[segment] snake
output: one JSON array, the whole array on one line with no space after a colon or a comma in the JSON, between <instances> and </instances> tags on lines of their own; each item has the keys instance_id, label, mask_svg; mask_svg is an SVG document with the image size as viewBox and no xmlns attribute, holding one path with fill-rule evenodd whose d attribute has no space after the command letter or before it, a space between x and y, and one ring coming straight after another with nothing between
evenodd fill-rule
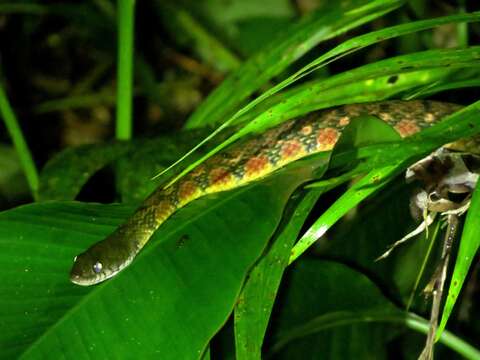
<instances>
[{"instance_id":1,"label":"snake","mask_svg":"<svg viewBox=\"0 0 480 360\"><path fill-rule=\"evenodd\" d=\"M344 128L354 119L362 115L374 116L391 125L403 139L433 125L444 117L460 109L461 105L427 100L413 100L409 101L391 100L379 102L344 105L325 110L317 110L301 117L289 120L244 140L236 142L209 158L168 188L161 186L152 192L129 218L104 239L94 244L82 253L76 256L70 274L70 281L77 285L88 286L100 283L116 275L131 263L159 227L177 211L194 200L206 195L236 188L264 178L276 170L290 163L315 153L332 151Z\"/></svg>"}]
</instances>

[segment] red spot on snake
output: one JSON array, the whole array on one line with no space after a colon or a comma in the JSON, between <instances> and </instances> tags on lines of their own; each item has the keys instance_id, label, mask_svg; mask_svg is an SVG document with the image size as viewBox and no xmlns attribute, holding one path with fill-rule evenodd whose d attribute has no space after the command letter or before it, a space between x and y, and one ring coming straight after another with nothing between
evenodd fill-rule
<instances>
[{"instance_id":1,"label":"red spot on snake","mask_svg":"<svg viewBox=\"0 0 480 360\"><path fill-rule=\"evenodd\" d=\"M211 186L212 185L217 185L229 183L232 179L232 175L230 171L224 168L219 167L214 169L210 171L209 178Z\"/></svg>"},{"instance_id":2,"label":"red spot on snake","mask_svg":"<svg viewBox=\"0 0 480 360\"><path fill-rule=\"evenodd\" d=\"M419 130L420 132L420 127L417 125L415 121L411 120L403 120L396 124L395 128L402 137L408 136L418 132Z\"/></svg>"},{"instance_id":3,"label":"red spot on snake","mask_svg":"<svg viewBox=\"0 0 480 360\"><path fill-rule=\"evenodd\" d=\"M256 156L258 157L253 157L249 159L245 165L245 174L247 177L255 174L260 172L264 169L269 165L269 161L267 157L265 156Z\"/></svg>"},{"instance_id":4,"label":"red spot on snake","mask_svg":"<svg viewBox=\"0 0 480 360\"><path fill-rule=\"evenodd\" d=\"M178 197L181 199L188 199L192 197L198 189L198 188L197 184L193 181L185 181L180 184L178 192Z\"/></svg>"},{"instance_id":5,"label":"red spot on snake","mask_svg":"<svg viewBox=\"0 0 480 360\"><path fill-rule=\"evenodd\" d=\"M293 157L298 154L301 150L302 148L301 143L295 140L290 140L292 141L286 141L282 146L281 150L281 154L282 158L289 158Z\"/></svg>"},{"instance_id":6,"label":"red spot on snake","mask_svg":"<svg viewBox=\"0 0 480 360\"><path fill-rule=\"evenodd\" d=\"M339 132L336 129L328 127L326 128L320 129L317 133L317 147L318 151L326 151L331 150L337 141L339 136Z\"/></svg>"}]
</instances>

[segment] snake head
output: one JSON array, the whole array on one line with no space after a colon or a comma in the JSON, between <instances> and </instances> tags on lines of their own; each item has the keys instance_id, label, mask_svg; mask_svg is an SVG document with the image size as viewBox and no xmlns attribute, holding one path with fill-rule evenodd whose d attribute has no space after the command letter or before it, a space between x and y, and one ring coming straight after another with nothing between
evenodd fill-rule
<instances>
[{"instance_id":1,"label":"snake head","mask_svg":"<svg viewBox=\"0 0 480 360\"><path fill-rule=\"evenodd\" d=\"M129 265L133 259L130 252L126 249L120 247L116 247L108 238L95 244L85 251L74 258L74 262L70 274L70 280L75 284L83 286L88 286L97 284L112 277Z\"/></svg>"}]
</instances>

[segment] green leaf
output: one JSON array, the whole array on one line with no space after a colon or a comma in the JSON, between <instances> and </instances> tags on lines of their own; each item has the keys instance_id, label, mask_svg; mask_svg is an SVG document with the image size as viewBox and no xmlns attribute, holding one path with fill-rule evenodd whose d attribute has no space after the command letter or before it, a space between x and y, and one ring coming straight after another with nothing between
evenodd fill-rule
<instances>
[{"instance_id":1,"label":"green leaf","mask_svg":"<svg viewBox=\"0 0 480 360\"><path fill-rule=\"evenodd\" d=\"M286 223L280 226L268 252L251 271L247 281L239 297L235 311L234 324L235 328L236 360L247 359L261 359L261 348L273 306L283 273L288 263L291 248L298 235L305 220L321 193L318 188L307 193L296 206L290 206L291 211L284 216Z\"/></svg>"},{"instance_id":2,"label":"green leaf","mask_svg":"<svg viewBox=\"0 0 480 360\"><path fill-rule=\"evenodd\" d=\"M0 205L4 200L7 202L12 201L16 198L29 196L29 189L25 176L21 169L20 162L14 148L1 143L0 144L0 170L1 168L0 177Z\"/></svg>"},{"instance_id":3,"label":"green leaf","mask_svg":"<svg viewBox=\"0 0 480 360\"><path fill-rule=\"evenodd\" d=\"M219 41L216 33L215 35L209 32L206 26L196 19L194 15L183 9L173 2L159 1L155 1L155 9L158 17L162 18L164 24L171 35L179 44L185 46L184 42L190 47L205 64L219 71L226 72L237 69L241 63L237 56Z\"/></svg>"},{"instance_id":4,"label":"green leaf","mask_svg":"<svg viewBox=\"0 0 480 360\"><path fill-rule=\"evenodd\" d=\"M351 187L339 198L335 202L329 209L320 216L295 245L291 252L289 263L293 262L302 254L314 243L320 238L341 218L351 209L356 206L364 199L384 186L399 172L398 163L380 168L374 169Z\"/></svg>"},{"instance_id":5,"label":"green leaf","mask_svg":"<svg viewBox=\"0 0 480 360\"><path fill-rule=\"evenodd\" d=\"M361 116L353 118L351 122L343 131L339 140L335 145L332 156L335 157L343 152L349 152L354 149L364 146L374 145L376 144L394 142L401 140L401 137L395 129L387 123L374 116L359 115Z\"/></svg>"},{"instance_id":6,"label":"green leaf","mask_svg":"<svg viewBox=\"0 0 480 360\"><path fill-rule=\"evenodd\" d=\"M153 175L170 164L194 144L204 137L208 129L186 131L168 136L161 136L151 139L142 139L129 142L115 142L91 145L85 145L66 149L55 156L47 163L40 175L39 200L74 200L85 183L99 170L110 165L115 165L115 170L117 190L121 196L122 202L138 202L142 200L166 179L160 179L156 181L151 181Z\"/></svg>"},{"instance_id":7,"label":"green leaf","mask_svg":"<svg viewBox=\"0 0 480 360\"><path fill-rule=\"evenodd\" d=\"M386 79L375 79L366 77L365 84L357 81L344 85L334 86L332 91L323 91L316 101L316 103L324 101L326 105L314 107L310 106L311 110L345 103L345 97L349 98L349 103L379 100L388 98L397 93L401 88L405 89L424 82L433 89L438 83L442 84L441 79L448 80L451 76L449 83L454 79L464 78L475 79L476 70L471 68L467 71L464 66L461 71L455 70L453 75L447 68L439 71L429 68L430 61L425 61L425 66L429 71L412 71L411 64L403 64L403 60L407 59L398 59L404 66L396 71ZM272 99L265 99L270 96L313 71L318 69L339 58L347 55L378 42L446 24L465 21L470 22L480 20L480 12L468 14L461 14L418 21L389 27L352 38L342 43L308 64L254 101L256 106L260 101L265 101L252 111L257 112L259 107L264 107ZM309 93L305 99L307 104L312 97L311 85L317 82L323 83L324 79L319 80L298 86L281 94L274 102L278 104L296 94L308 89ZM416 54L409 54L413 56L408 61L415 59ZM265 112L272 104L260 111ZM246 108L251 109L250 104Z\"/></svg>"},{"instance_id":8,"label":"green leaf","mask_svg":"<svg viewBox=\"0 0 480 360\"><path fill-rule=\"evenodd\" d=\"M385 166L379 166L372 168L369 161L367 166L372 169L368 174L361 179L352 186L341 196L336 200L332 206L315 221L295 245L292 250L290 256L289 263L292 263L316 241L324 235L331 226L332 226L350 210L371 194L385 186L399 171L398 167L402 162L398 160L392 164ZM377 118L372 116L360 116L353 119L349 125L345 128L333 151L331 165L335 166L337 157L351 159L350 161L343 159L344 163L355 163L360 160L356 154L358 148L381 143L386 143L399 140L400 136L393 128L384 122ZM339 177L342 180L351 178L357 171L352 169L351 172ZM312 187L325 186L325 182L323 181L309 186ZM350 170L353 166L350 164Z\"/></svg>"},{"instance_id":9,"label":"green leaf","mask_svg":"<svg viewBox=\"0 0 480 360\"><path fill-rule=\"evenodd\" d=\"M321 359L339 359L364 358L387 359L386 345L397 332L396 325L401 324L415 331L427 334L429 326L428 321L413 314L402 312L382 294L379 288L363 274L340 263L310 259L299 261L291 270L288 287L282 299L283 305L278 314L271 351L266 358L285 359L297 358L306 359L316 359L321 355ZM446 331L441 338L441 342L468 359L477 359L480 354L479 350L450 333Z\"/></svg>"},{"instance_id":10,"label":"green leaf","mask_svg":"<svg viewBox=\"0 0 480 360\"><path fill-rule=\"evenodd\" d=\"M415 83L411 78L410 86L416 86L424 84L426 79L434 80L438 78L438 71L442 69L447 71L463 69L467 67L480 68L480 47L472 47L465 49L443 49L429 50L390 58L361 66L352 70L324 79L313 81L304 86L289 93L276 104L258 116L234 136L240 137L251 132L257 132L288 119L306 114L311 111L335 105L358 101L358 99L347 100L351 93L358 96L362 91L370 94L370 87L375 84L371 81L382 77L384 80L383 87L389 88L388 82L392 76L401 77L410 73L425 70L422 74L423 78L417 78ZM385 99L384 94L374 92L374 96L370 95L369 101Z\"/></svg>"},{"instance_id":11,"label":"green leaf","mask_svg":"<svg viewBox=\"0 0 480 360\"><path fill-rule=\"evenodd\" d=\"M318 11L307 17L295 27L290 28L291 35L284 36L277 42L273 42L263 51L253 57L228 78L214 91L210 95L190 118L187 124L187 128L191 126L204 126L208 124L214 124L233 113L239 104L265 81L286 67L290 62L299 58L319 41L328 39L351 28L371 20L401 5L402 1L396 0L371 1L362 6L349 8L347 3L345 10L340 7L326 12ZM159 176L173 168L193 153L201 146L217 135L228 126L234 124L236 119L244 114L269 97L305 75L303 68L236 112L218 128L168 168L158 175ZM172 183L219 150L250 132L249 130L234 135L210 152L204 157L185 169L182 173L172 180ZM259 122L264 130L266 125Z\"/></svg>"},{"instance_id":12,"label":"green leaf","mask_svg":"<svg viewBox=\"0 0 480 360\"><path fill-rule=\"evenodd\" d=\"M479 111L480 101L479 101L452 115L440 123L411 136L403 141L386 145L372 145L356 148L351 151L341 149L333 156L331 162L334 166L336 162L344 163L349 162L352 157L352 151L356 160L364 160L359 168L353 171L354 173L360 169L369 173L351 187L324 213L320 217L306 232L293 248L289 263L293 262L342 217L351 209L356 206L367 197L383 187L418 157L459 138L470 136L480 132L480 123L475 121ZM361 126L352 122L351 126ZM352 139L350 143L356 143ZM341 161L337 159L344 157ZM372 137L369 142L373 141Z\"/></svg>"},{"instance_id":13,"label":"green leaf","mask_svg":"<svg viewBox=\"0 0 480 360\"><path fill-rule=\"evenodd\" d=\"M191 131L184 131L166 136L161 136L152 139L134 140L132 147L133 151L131 151L119 158L115 165L116 183L119 192L121 196L122 202L132 202L136 203L140 202L144 199L156 188L168 180L168 178L162 178L151 179L155 174L164 169L189 149L192 145L197 143L208 133L209 129L199 129ZM190 161L194 161L203 152L199 151Z\"/></svg>"},{"instance_id":14,"label":"green leaf","mask_svg":"<svg viewBox=\"0 0 480 360\"><path fill-rule=\"evenodd\" d=\"M335 329L312 336L306 337L321 330L319 321L315 326L314 321L328 318L333 314L344 311L356 313L366 311L372 312L379 311L394 313L399 312L394 305L383 296L381 292L366 276L340 263L310 259L303 259L289 270L289 285L281 299L282 306L279 310L275 323L275 330L272 336L271 352L268 358L283 359L293 358L310 359L318 358L322 354L321 359L373 358L378 359L384 358L385 343L391 334L385 333L385 328L368 325L353 326L346 328ZM283 347L295 339L298 340L286 348Z\"/></svg>"},{"instance_id":15,"label":"green leaf","mask_svg":"<svg viewBox=\"0 0 480 360\"><path fill-rule=\"evenodd\" d=\"M233 124L246 123L258 117L262 114L298 93L305 92L304 102L298 104L299 110L292 106L291 111L302 113L315 109L326 108L346 103L359 103L377 101L400 97L409 99L418 98L418 94L414 97L410 94L418 92L422 95L424 90L430 94L443 90L442 85L456 84L460 87L478 82L480 74L480 68L473 68L467 73L464 68L449 69L449 66L438 69L427 68L419 71L395 72L387 63L385 68L388 72L379 76L373 76L369 74L356 81L325 88L323 92L319 93L315 96L311 94L312 86L325 80L313 80L291 88L270 97L250 111L237 119ZM466 79L461 82L455 82L451 79ZM363 68L358 68L351 71L359 71ZM280 116L286 118L291 116L294 112L287 116Z\"/></svg>"},{"instance_id":16,"label":"green leaf","mask_svg":"<svg viewBox=\"0 0 480 360\"><path fill-rule=\"evenodd\" d=\"M198 8L198 12L203 16L212 28L223 29L221 38L226 40L232 49L234 49L243 54L247 55L262 49L266 43L270 42L280 32L289 26L298 13L297 5L287 0L232 0L227 3L221 0L210 0L201 2L194 2L195 5L190 6ZM339 5L330 3L331 8Z\"/></svg>"},{"instance_id":17,"label":"green leaf","mask_svg":"<svg viewBox=\"0 0 480 360\"><path fill-rule=\"evenodd\" d=\"M89 245L110 233L133 209L123 206L49 202L21 207L0 214L0 263L3 270L0 274L0 327L9 331L0 333L1 357L10 358L22 354L22 358L59 357L91 358L120 357L133 353L138 358L161 355L162 359L195 359L201 356L209 341L224 323L232 310L248 271L262 253L281 218L285 204L293 191L302 182L312 176L312 167L324 166L324 157L313 157L306 161L300 161L278 172L263 182L229 192L203 198L180 210L157 231L149 245L130 267L111 280L95 287L83 288L71 284L67 277L74 256Z\"/></svg>"},{"instance_id":18,"label":"green leaf","mask_svg":"<svg viewBox=\"0 0 480 360\"><path fill-rule=\"evenodd\" d=\"M457 256L453 274L451 278L450 285L443 312L440 324L437 331L437 339L442 333L444 329L452 311L472 263L477 253L480 246L480 237L478 231L480 227L480 182L478 182L472 198L465 223Z\"/></svg>"},{"instance_id":19,"label":"green leaf","mask_svg":"<svg viewBox=\"0 0 480 360\"><path fill-rule=\"evenodd\" d=\"M396 59L397 63L388 65L383 61L384 68L378 67L376 63L360 68L356 75L361 79L353 79L349 72L342 73L334 77L334 81L340 80L340 83L334 84L320 80L323 87L316 92L319 98L312 96L314 89L309 85L303 92L296 89L288 94L283 100L279 102L278 115L271 109L258 116L245 128L218 146L198 162L184 170L179 176L182 176L196 165L224 147L252 131L260 131L267 126L272 126L283 120L306 113L312 110L345 103L343 99L351 95L348 89L344 89L344 95L338 88L353 86L358 92L358 80L367 80L364 92L369 92L372 78L388 74L396 76L400 73L408 73L423 67L429 69L433 74L426 73L420 79L431 76L435 73L435 68L448 67L455 65L461 68L471 67L461 62L468 61L469 56L473 58L471 66L478 66L478 51L474 51L468 55L458 53L449 59L444 57L432 67L431 61L435 58L432 53L425 52L426 58L422 59L412 53L413 57ZM478 21L480 14L474 13L421 21L411 24L403 24L373 32L348 40L310 63L239 110L216 130L167 169L167 171L178 164L195 151L198 147L211 139L227 126L235 123L237 119L274 94L313 71L344 55L383 40L417 31L424 30L439 25L451 22ZM377 97L371 95L352 97L350 101L369 101L385 98L386 94L380 90ZM322 104L322 100L326 97L329 88L333 90L333 94L337 101L327 101ZM412 64L404 64L405 59L415 62ZM389 73L395 65L401 67ZM285 109L290 109L290 114L284 114ZM313 99L314 103L307 106ZM216 97L215 92L210 96ZM293 97L293 104L289 101ZM373 69L373 73L367 73ZM219 107L227 103L223 102ZM301 96L290 96L293 94ZM209 98L205 103L209 103Z\"/></svg>"},{"instance_id":20,"label":"green leaf","mask_svg":"<svg viewBox=\"0 0 480 360\"><path fill-rule=\"evenodd\" d=\"M319 344L317 351L322 354L329 353L331 359L356 357L361 358L388 358L384 351L386 343L377 348L380 341L388 342L388 338L396 333L394 326L401 325L420 333L427 334L429 330L429 321L411 313L404 313L390 309L385 310L345 311L332 312L317 317L302 326L292 329L283 340L275 345L274 349L277 350L289 342L307 337L314 338L316 342L300 346L294 350L294 354L305 352L304 358L309 355L315 355L314 344ZM446 331L441 336L441 343L447 346L466 359L475 360L480 357L480 351L476 348L450 332ZM354 339L346 344L344 338ZM382 322L391 326L381 326ZM318 333L318 338L311 336ZM325 351L324 348L330 348L330 351ZM369 344L373 337L373 343ZM285 358L289 359L288 354Z\"/></svg>"},{"instance_id":21,"label":"green leaf","mask_svg":"<svg viewBox=\"0 0 480 360\"><path fill-rule=\"evenodd\" d=\"M69 148L60 153L49 161L42 171L40 178L40 184L38 192L38 201L53 200L73 200L77 195L82 187L92 175L131 149L131 145L127 143L109 143L111 144L87 145L73 148Z\"/></svg>"},{"instance_id":22,"label":"green leaf","mask_svg":"<svg viewBox=\"0 0 480 360\"><path fill-rule=\"evenodd\" d=\"M349 1L327 11L318 11L305 18L296 25L289 28L287 33L268 44L265 48L247 61L236 71L225 80L222 85L215 89L190 118L187 124L187 128L203 126L207 123L215 124L227 116L250 95L274 76L278 74L313 47L322 41L332 38L352 28L369 21L401 5L403 1L393 0L386 1Z\"/></svg>"},{"instance_id":23,"label":"green leaf","mask_svg":"<svg viewBox=\"0 0 480 360\"><path fill-rule=\"evenodd\" d=\"M433 50L396 57L363 66L351 71L345 72L327 79L314 82L308 87L295 92L257 117L208 153L182 171L172 182L177 180L209 157L235 141L251 133L260 132L271 126L277 125L281 121L305 114L313 110L332 105L337 103L323 102L329 91L338 95L338 87L346 91L343 98L347 98L349 94L348 90L350 86L356 87L356 81L366 81L364 91L368 92L368 80L372 78L383 77L387 75L397 75L401 73L415 71L425 68L437 71L442 68L446 69L453 68L476 67L480 66L480 56L479 51L480 47L473 47L463 50ZM199 145L204 143L216 134L226 123L224 124L166 170L173 167L193 152ZM234 120L235 116L227 121ZM344 99L339 103L345 103ZM374 96L368 99L373 100Z\"/></svg>"}]
</instances>

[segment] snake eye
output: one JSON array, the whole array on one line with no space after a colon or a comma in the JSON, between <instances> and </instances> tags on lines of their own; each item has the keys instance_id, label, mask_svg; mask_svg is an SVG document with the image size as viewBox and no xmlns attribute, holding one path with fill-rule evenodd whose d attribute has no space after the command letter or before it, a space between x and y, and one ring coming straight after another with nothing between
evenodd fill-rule
<instances>
[{"instance_id":1,"label":"snake eye","mask_svg":"<svg viewBox=\"0 0 480 360\"><path fill-rule=\"evenodd\" d=\"M101 272L103 267L102 263L97 261L93 266L93 271L98 274L99 273Z\"/></svg>"}]
</instances>

